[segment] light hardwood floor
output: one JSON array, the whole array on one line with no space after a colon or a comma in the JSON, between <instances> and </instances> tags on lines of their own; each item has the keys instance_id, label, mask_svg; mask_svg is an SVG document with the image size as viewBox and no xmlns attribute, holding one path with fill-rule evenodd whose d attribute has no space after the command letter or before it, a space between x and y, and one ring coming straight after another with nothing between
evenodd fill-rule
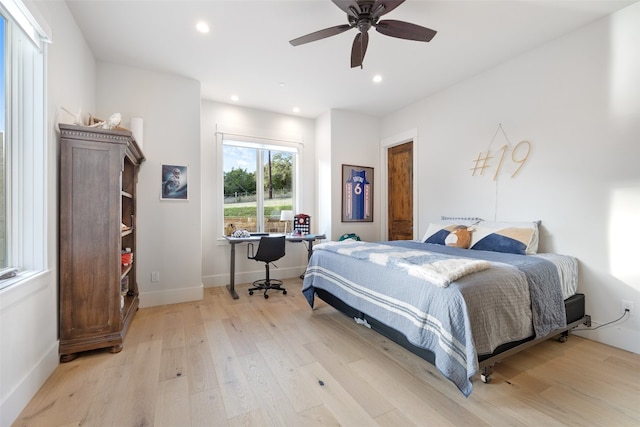
<instances>
[{"instance_id":1,"label":"light hardwood floor","mask_svg":"<svg viewBox=\"0 0 640 427\"><path fill-rule=\"evenodd\" d=\"M300 426L329 425L356 426L502 426L510 425L640 426L640 356L574 336L565 343L550 340L497 364L491 384L474 380L474 393L467 399L432 366L378 334L359 325L320 300L312 312L301 293L301 279L286 280L288 295L273 294L267 301L259 294L248 297L245 284L237 286L241 299L233 301L225 288L206 288L203 301L140 309L133 321L120 354L98 351L85 353L72 362L60 364L13 425L20 426Z\"/></svg>"}]
</instances>

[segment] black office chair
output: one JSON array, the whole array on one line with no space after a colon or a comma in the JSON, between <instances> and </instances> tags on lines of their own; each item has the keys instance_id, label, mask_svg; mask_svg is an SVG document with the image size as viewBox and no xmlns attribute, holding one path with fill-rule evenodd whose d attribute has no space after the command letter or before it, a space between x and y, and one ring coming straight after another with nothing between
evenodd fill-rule
<instances>
[{"instance_id":1,"label":"black office chair","mask_svg":"<svg viewBox=\"0 0 640 427\"><path fill-rule=\"evenodd\" d=\"M260 240L257 252L254 256L253 244L249 243L247 250L247 258L257 261L265 263L266 278L252 282L254 287L249 289L249 295L253 295L254 290L264 290L264 298L267 299L269 297L267 291L271 289L281 291L286 295L288 291L281 287L283 282L276 279L270 279L269 264L281 258L285 255L285 236L271 237L263 236Z\"/></svg>"}]
</instances>

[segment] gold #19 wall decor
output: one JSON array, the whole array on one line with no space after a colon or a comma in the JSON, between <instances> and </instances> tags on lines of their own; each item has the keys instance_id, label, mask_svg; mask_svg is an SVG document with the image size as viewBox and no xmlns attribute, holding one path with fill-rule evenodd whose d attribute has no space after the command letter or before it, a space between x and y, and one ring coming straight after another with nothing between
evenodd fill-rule
<instances>
[{"instance_id":1,"label":"gold #19 wall decor","mask_svg":"<svg viewBox=\"0 0 640 427\"><path fill-rule=\"evenodd\" d=\"M521 141L514 146L512 146L501 124L500 123L486 151L479 153L475 160L472 161L474 167L470 168L472 176L479 176L483 175L486 169L493 170L493 180L496 181L500 173L506 168L512 179L517 174L527 161L531 152L532 147L530 142L525 140ZM495 140L499 132L501 132L507 143L505 144L496 151L491 151L491 146Z\"/></svg>"}]
</instances>

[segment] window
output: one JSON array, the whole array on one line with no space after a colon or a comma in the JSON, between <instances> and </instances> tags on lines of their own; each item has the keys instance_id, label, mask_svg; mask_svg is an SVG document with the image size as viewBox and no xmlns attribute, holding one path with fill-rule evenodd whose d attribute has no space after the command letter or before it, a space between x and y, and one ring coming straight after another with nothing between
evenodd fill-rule
<instances>
[{"instance_id":1,"label":"window","mask_svg":"<svg viewBox=\"0 0 640 427\"><path fill-rule=\"evenodd\" d=\"M16 273L18 277L0 280L1 289L45 268L46 230L46 204L45 81L45 55L43 42L47 40L46 32L20 0L0 0L0 58L1 64L0 79L2 83L0 121L2 141L0 163L0 275Z\"/></svg>"},{"instance_id":2,"label":"window","mask_svg":"<svg viewBox=\"0 0 640 427\"><path fill-rule=\"evenodd\" d=\"M286 225L281 219L281 211L295 210L296 204L295 190L296 186L296 168L299 152L298 144L225 134L222 139L222 161L224 196L223 231L230 228L243 229L252 232L284 232Z\"/></svg>"},{"instance_id":3,"label":"window","mask_svg":"<svg viewBox=\"0 0 640 427\"><path fill-rule=\"evenodd\" d=\"M0 115L0 271L7 267L6 229L7 206L6 203L6 173L7 169L6 165L5 128L5 107L6 103L5 90L6 83L5 76L5 33L6 21L4 16L0 15L0 103L2 111Z\"/></svg>"}]
</instances>

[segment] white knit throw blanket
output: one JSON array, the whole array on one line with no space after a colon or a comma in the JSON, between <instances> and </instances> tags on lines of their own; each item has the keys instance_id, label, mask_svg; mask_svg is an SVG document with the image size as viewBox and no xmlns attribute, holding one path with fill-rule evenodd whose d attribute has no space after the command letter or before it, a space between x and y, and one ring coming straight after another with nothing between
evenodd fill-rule
<instances>
[{"instance_id":1,"label":"white knit throw blanket","mask_svg":"<svg viewBox=\"0 0 640 427\"><path fill-rule=\"evenodd\" d=\"M487 269L491 266L488 261L455 257L426 251L403 249L392 246L369 242L351 241L327 242L314 246L314 250L324 250L372 262L384 266L402 269L412 276L429 282L440 287L446 287L452 282L466 275Z\"/></svg>"}]
</instances>

